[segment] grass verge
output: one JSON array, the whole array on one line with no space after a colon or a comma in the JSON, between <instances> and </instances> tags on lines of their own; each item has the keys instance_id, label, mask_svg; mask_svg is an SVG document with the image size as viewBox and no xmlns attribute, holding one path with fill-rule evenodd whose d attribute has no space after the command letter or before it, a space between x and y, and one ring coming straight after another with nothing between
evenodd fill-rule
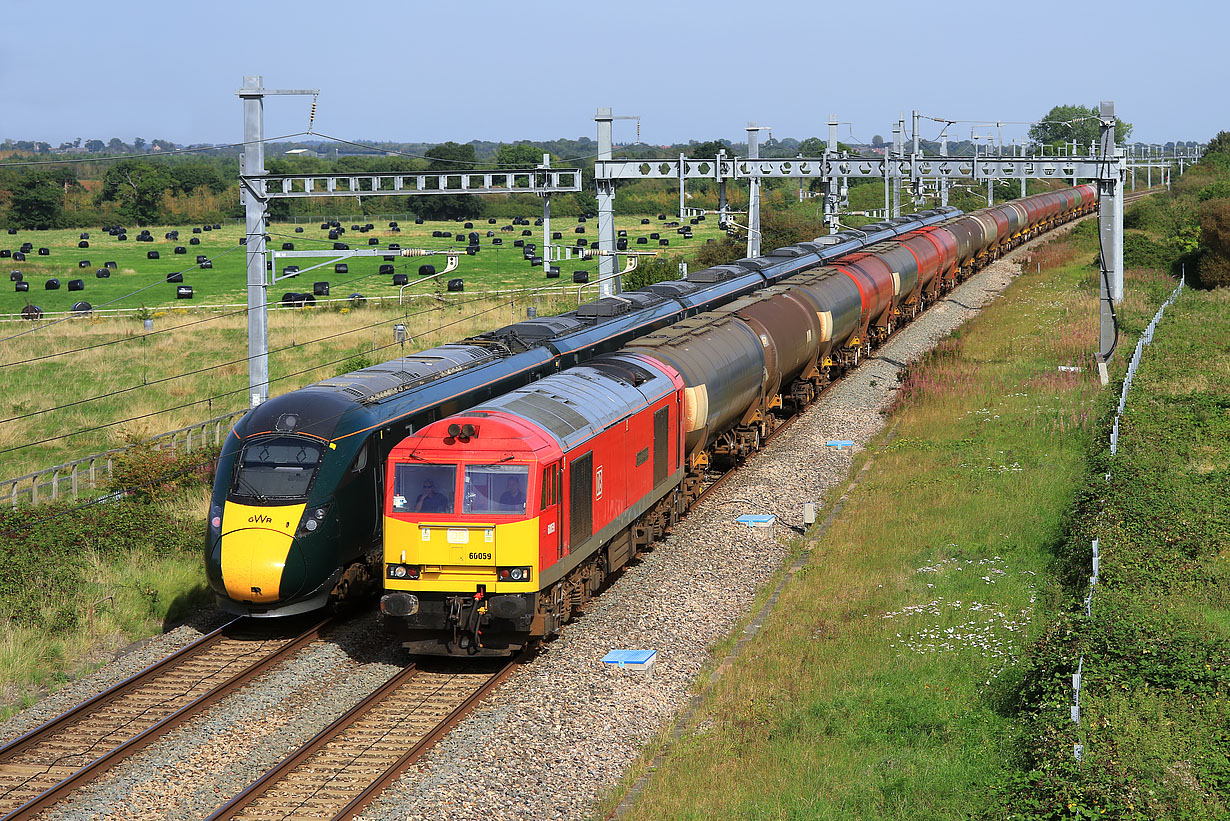
<instances>
[{"instance_id":1,"label":"grass verge","mask_svg":"<svg viewBox=\"0 0 1230 821\"><path fill-rule=\"evenodd\" d=\"M788 585L756 644L713 686L689 734L672 748L633 809L632 818L893 818L964 817L987 812L1022 762L1017 705L1024 657L1066 602L1061 574L1053 572L1053 553L1064 544L1073 497L1087 475L1086 451L1105 403L1092 367L1096 333L1096 281L1085 263L1092 254L1091 232L1080 230L1071 242L1054 243L1034 254L1034 265L1000 299L910 370L897 403L897 440L885 445L804 568ZM1124 328L1142 328L1141 309L1158 304L1169 284L1165 278L1135 271L1128 287L1143 296L1124 306ZM1060 365L1082 367L1078 373L1059 372Z\"/></svg>"}]
</instances>

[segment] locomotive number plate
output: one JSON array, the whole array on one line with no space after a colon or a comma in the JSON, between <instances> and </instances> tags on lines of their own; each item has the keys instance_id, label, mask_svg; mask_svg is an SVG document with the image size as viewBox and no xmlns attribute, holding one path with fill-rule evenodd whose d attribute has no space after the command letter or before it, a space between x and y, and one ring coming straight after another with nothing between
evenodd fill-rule
<instances>
[{"instance_id":1,"label":"locomotive number plate","mask_svg":"<svg viewBox=\"0 0 1230 821\"><path fill-rule=\"evenodd\" d=\"M460 529L450 528L447 532L447 541L451 544L469 544L469 529Z\"/></svg>"}]
</instances>

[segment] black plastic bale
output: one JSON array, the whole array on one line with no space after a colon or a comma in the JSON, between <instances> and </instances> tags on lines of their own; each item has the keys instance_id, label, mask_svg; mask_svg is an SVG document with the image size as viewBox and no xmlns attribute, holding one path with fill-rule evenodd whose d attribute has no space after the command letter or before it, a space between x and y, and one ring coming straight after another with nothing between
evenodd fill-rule
<instances>
[{"instance_id":1,"label":"black plastic bale","mask_svg":"<svg viewBox=\"0 0 1230 821\"><path fill-rule=\"evenodd\" d=\"M294 243L290 242L283 242L280 250L287 251L295 250Z\"/></svg>"},{"instance_id":2,"label":"black plastic bale","mask_svg":"<svg viewBox=\"0 0 1230 821\"><path fill-rule=\"evenodd\" d=\"M697 223L702 222L706 219L705 215L701 215L697 217L696 216L695 221Z\"/></svg>"},{"instance_id":3,"label":"black plastic bale","mask_svg":"<svg viewBox=\"0 0 1230 821\"><path fill-rule=\"evenodd\" d=\"M395 255L382 255L381 259L386 262L392 262L396 259Z\"/></svg>"},{"instance_id":4,"label":"black plastic bale","mask_svg":"<svg viewBox=\"0 0 1230 821\"><path fill-rule=\"evenodd\" d=\"M459 292L464 291L464 280L460 278L456 278L454 279L450 279L447 284L447 290L451 292Z\"/></svg>"},{"instance_id":5,"label":"black plastic bale","mask_svg":"<svg viewBox=\"0 0 1230 821\"><path fill-rule=\"evenodd\" d=\"M386 247L390 250L400 250L401 248L400 244L396 243L391 243Z\"/></svg>"},{"instance_id":6,"label":"black plastic bale","mask_svg":"<svg viewBox=\"0 0 1230 821\"><path fill-rule=\"evenodd\" d=\"M171 240L178 239L178 231L169 231L164 234L164 239Z\"/></svg>"},{"instance_id":7,"label":"black plastic bale","mask_svg":"<svg viewBox=\"0 0 1230 821\"><path fill-rule=\"evenodd\" d=\"M313 290L314 295L319 296L328 296L330 292L330 283L327 281L319 281L314 283Z\"/></svg>"},{"instance_id":8,"label":"black plastic bale","mask_svg":"<svg viewBox=\"0 0 1230 821\"><path fill-rule=\"evenodd\" d=\"M169 283L176 283L183 282L183 276L182 272L174 272L166 275L166 281Z\"/></svg>"},{"instance_id":9,"label":"black plastic bale","mask_svg":"<svg viewBox=\"0 0 1230 821\"><path fill-rule=\"evenodd\" d=\"M194 261L198 264L208 261L208 256L201 254L197 254Z\"/></svg>"},{"instance_id":10,"label":"black plastic bale","mask_svg":"<svg viewBox=\"0 0 1230 821\"><path fill-rule=\"evenodd\" d=\"M552 239L554 240L558 240L562 239L562 232L552 232Z\"/></svg>"},{"instance_id":11,"label":"black plastic bale","mask_svg":"<svg viewBox=\"0 0 1230 821\"><path fill-rule=\"evenodd\" d=\"M92 305L87 301L79 301L72 304L71 312L77 315L87 315L92 313ZM74 290L72 288L70 282L70 290Z\"/></svg>"},{"instance_id":12,"label":"black plastic bale","mask_svg":"<svg viewBox=\"0 0 1230 821\"><path fill-rule=\"evenodd\" d=\"M10 281L15 282L19 282L23 280L24 276L21 271L14 270L10 272Z\"/></svg>"},{"instance_id":13,"label":"black plastic bale","mask_svg":"<svg viewBox=\"0 0 1230 821\"><path fill-rule=\"evenodd\" d=\"M295 292L285 292L280 300L280 304L285 305L293 305L300 300L301 295Z\"/></svg>"},{"instance_id":14,"label":"black plastic bale","mask_svg":"<svg viewBox=\"0 0 1230 821\"><path fill-rule=\"evenodd\" d=\"M645 225L650 224L651 221L647 218L643 218L640 220L640 224Z\"/></svg>"},{"instance_id":15,"label":"black plastic bale","mask_svg":"<svg viewBox=\"0 0 1230 821\"><path fill-rule=\"evenodd\" d=\"M398 222L396 221L390 221L387 225L388 228L395 228L399 227Z\"/></svg>"},{"instance_id":16,"label":"black plastic bale","mask_svg":"<svg viewBox=\"0 0 1230 821\"><path fill-rule=\"evenodd\" d=\"M465 222L463 227L466 229L470 229L474 227L472 222Z\"/></svg>"},{"instance_id":17,"label":"black plastic bale","mask_svg":"<svg viewBox=\"0 0 1230 821\"><path fill-rule=\"evenodd\" d=\"M639 237L637 238L636 239L636 244L647 244L649 240L645 237Z\"/></svg>"},{"instance_id":18,"label":"black plastic bale","mask_svg":"<svg viewBox=\"0 0 1230 821\"><path fill-rule=\"evenodd\" d=\"M358 231L360 230L360 226L358 224L355 224L351 225L350 230L354 231Z\"/></svg>"},{"instance_id":19,"label":"black plastic bale","mask_svg":"<svg viewBox=\"0 0 1230 821\"><path fill-rule=\"evenodd\" d=\"M374 229L374 224L369 222L370 223L365 224L364 226L364 230L368 230L369 231Z\"/></svg>"},{"instance_id":20,"label":"black plastic bale","mask_svg":"<svg viewBox=\"0 0 1230 821\"><path fill-rule=\"evenodd\" d=\"M522 237L523 236L532 236L533 234L532 230L526 229L521 232Z\"/></svg>"},{"instance_id":21,"label":"black plastic bale","mask_svg":"<svg viewBox=\"0 0 1230 821\"><path fill-rule=\"evenodd\" d=\"M394 266L390 264L383 264L379 266L378 274L383 275L392 275L394 272Z\"/></svg>"},{"instance_id":22,"label":"black plastic bale","mask_svg":"<svg viewBox=\"0 0 1230 821\"><path fill-rule=\"evenodd\" d=\"M304 231L303 227L299 226L295 228L295 233L303 233Z\"/></svg>"},{"instance_id":23,"label":"black plastic bale","mask_svg":"<svg viewBox=\"0 0 1230 821\"><path fill-rule=\"evenodd\" d=\"M628 244L627 238L617 238L617 250L627 250Z\"/></svg>"},{"instance_id":24,"label":"black plastic bale","mask_svg":"<svg viewBox=\"0 0 1230 821\"><path fill-rule=\"evenodd\" d=\"M186 247L182 246L175 246L173 253L181 255L187 253Z\"/></svg>"},{"instance_id":25,"label":"black plastic bale","mask_svg":"<svg viewBox=\"0 0 1230 821\"><path fill-rule=\"evenodd\" d=\"M392 284L395 286L402 286L408 284L408 275L404 274L394 274L393 277Z\"/></svg>"},{"instance_id":26,"label":"black plastic bale","mask_svg":"<svg viewBox=\"0 0 1230 821\"><path fill-rule=\"evenodd\" d=\"M106 268L100 268L96 270L96 278L110 278L110 271Z\"/></svg>"},{"instance_id":27,"label":"black plastic bale","mask_svg":"<svg viewBox=\"0 0 1230 821\"><path fill-rule=\"evenodd\" d=\"M436 269L434 265L430 264L424 264L419 267L418 272L418 277L425 277L434 276L436 273Z\"/></svg>"},{"instance_id":28,"label":"black plastic bale","mask_svg":"<svg viewBox=\"0 0 1230 821\"><path fill-rule=\"evenodd\" d=\"M479 246L473 245L469 245L466 249L466 254L472 256L477 254L479 250Z\"/></svg>"},{"instance_id":29,"label":"black plastic bale","mask_svg":"<svg viewBox=\"0 0 1230 821\"><path fill-rule=\"evenodd\" d=\"M16 228L11 228L7 229L9 235L16 235L18 232Z\"/></svg>"},{"instance_id":30,"label":"black plastic bale","mask_svg":"<svg viewBox=\"0 0 1230 821\"><path fill-rule=\"evenodd\" d=\"M79 235L79 239L83 240L87 240L91 237L90 236L88 232L83 232Z\"/></svg>"},{"instance_id":31,"label":"black plastic bale","mask_svg":"<svg viewBox=\"0 0 1230 821\"><path fill-rule=\"evenodd\" d=\"M28 292L29 288L29 283L23 281L19 281L15 283L15 292Z\"/></svg>"},{"instance_id":32,"label":"black plastic bale","mask_svg":"<svg viewBox=\"0 0 1230 821\"><path fill-rule=\"evenodd\" d=\"M492 238L496 235L494 231L487 231L486 233L486 237L488 238Z\"/></svg>"},{"instance_id":33,"label":"black plastic bale","mask_svg":"<svg viewBox=\"0 0 1230 821\"><path fill-rule=\"evenodd\" d=\"M456 234L454 237L455 241L460 242L464 242L466 239L465 235L461 234Z\"/></svg>"},{"instance_id":34,"label":"black plastic bale","mask_svg":"<svg viewBox=\"0 0 1230 821\"><path fill-rule=\"evenodd\" d=\"M698 225L700 221L696 218L692 218L690 221L690 225Z\"/></svg>"},{"instance_id":35,"label":"black plastic bale","mask_svg":"<svg viewBox=\"0 0 1230 821\"><path fill-rule=\"evenodd\" d=\"M660 239L660 233L655 232L650 234L649 238L653 240L657 240Z\"/></svg>"},{"instance_id":36,"label":"black plastic bale","mask_svg":"<svg viewBox=\"0 0 1230 821\"><path fill-rule=\"evenodd\" d=\"M91 264L89 260L81 260L77 263L79 268L88 268Z\"/></svg>"},{"instance_id":37,"label":"black plastic bale","mask_svg":"<svg viewBox=\"0 0 1230 821\"><path fill-rule=\"evenodd\" d=\"M10 249L0 249L0 258L11 258L12 253Z\"/></svg>"},{"instance_id":38,"label":"black plastic bale","mask_svg":"<svg viewBox=\"0 0 1230 821\"><path fill-rule=\"evenodd\" d=\"M336 263L334 267L335 273L343 274L348 272L348 263Z\"/></svg>"},{"instance_id":39,"label":"black plastic bale","mask_svg":"<svg viewBox=\"0 0 1230 821\"><path fill-rule=\"evenodd\" d=\"M117 263L114 261L107 261L104 263L104 267L114 270L118 269L117 268Z\"/></svg>"},{"instance_id":40,"label":"black plastic bale","mask_svg":"<svg viewBox=\"0 0 1230 821\"><path fill-rule=\"evenodd\" d=\"M73 279L68 281L67 285L69 291L77 291L84 290L85 286L83 279Z\"/></svg>"},{"instance_id":41,"label":"black plastic bale","mask_svg":"<svg viewBox=\"0 0 1230 821\"><path fill-rule=\"evenodd\" d=\"M333 250L349 250L349 245L345 243L339 242L335 242L333 245Z\"/></svg>"},{"instance_id":42,"label":"black plastic bale","mask_svg":"<svg viewBox=\"0 0 1230 821\"><path fill-rule=\"evenodd\" d=\"M340 237L336 230L331 230L328 234L328 240L336 240Z\"/></svg>"},{"instance_id":43,"label":"black plastic bale","mask_svg":"<svg viewBox=\"0 0 1230 821\"><path fill-rule=\"evenodd\" d=\"M214 223L212 227L213 227L214 230L221 230L221 224L217 223Z\"/></svg>"},{"instance_id":44,"label":"black plastic bale","mask_svg":"<svg viewBox=\"0 0 1230 821\"><path fill-rule=\"evenodd\" d=\"M424 224L424 219L422 218L417 218L413 221L416 225L420 225Z\"/></svg>"},{"instance_id":45,"label":"black plastic bale","mask_svg":"<svg viewBox=\"0 0 1230 821\"><path fill-rule=\"evenodd\" d=\"M200 239L196 237L191 237L189 240L189 244L193 246L198 246L200 243ZM240 245L247 245L247 237L240 237Z\"/></svg>"},{"instance_id":46,"label":"black plastic bale","mask_svg":"<svg viewBox=\"0 0 1230 821\"><path fill-rule=\"evenodd\" d=\"M658 220L664 220L667 218L665 213L660 213L656 216Z\"/></svg>"},{"instance_id":47,"label":"black plastic bale","mask_svg":"<svg viewBox=\"0 0 1230 821\"><path fill-rule=\"evenodd\" d=\"M195 227L191 230L193 234L198 234L202 233L202 229L199 227Z\"/></svg>"},{"instance_id":48,"label":"black plastic bale","mask_svg":"<svg viewBox=\"0 0 1230 821\"><path fill-rule=\"evenodd\" d=\"M494 245L502 245L503 241L503 239L499 237L495 237L492 241L493 246Z\"/></svg>"},{"instance_id":49,"label":"black plastic bale","mask_svg":"<svg viewBox=\"0 0 1230 821\"><path fill-rule=\"evenodd\" d=\"M558 279L560 276L560 269L556 266L552 266L547 268L545 272L545 277L549 279Z\"/></svg>"},{"instance_id":50,"label":"black plastic bale","mask_svg":"<svg viewBox=\"0 0 1230 821\"><path fill-rule=\"evenodd\" d=\"M677 229L677 234L684 235L682 234L690 233L690 229L686 227L681 227Z\"/></svg>"},{"instance_id":51,"label":"black plastic bale","mask_svg":"<svg viewBox=\"0 0 1230 821\"><path fill-rule=\"evenodd\" d=\"M573 282L580 284L588 283L589 279L589 275L588 271L580 270L573 271Z\"/></svg>"},{"instance_id":52,"label":"black plastic bale","mask_svg":"<svg viewBox=\"0 0 1230 821\"><path fill-rule=\"evenodd\" d=\"M204 231L209 231L213 230L213 226L208 224L207 224L203 226L202 227Z\"/></svg>"},{"instance_id":53,"label":"black plastic bale","mask_svg":"<svg viewBox=\"0 0 1230 821\"><path fill-rule=\"evenodd\" d=\"M379 238L375 237L370 237L368 240L368 246L374 246L379 244Z\"/></svg>"},{"instance_id":54,"label":"black plastic bale","mask_svg":"<svg viewBox=\"0 0 1230 821\"><path fill-rule=\"evenodd\" d=\"M83 240L78 243L78 248L86 249L90 247L89 242L84 240Z\"/></svg>"},{"instance_id":55,"label":"black plastic bale","mask_svg":"<svg viewBox=\"0 0 1230 821\"><path fill-rule=\"evenodd\" d=\"M34 320L41 318L43 311L40 306L28 304L20 310L23 318L23 319Z\"/></svg>"},{"instance_id":56,"label":"black plastic bale","mask_svg":"<svg viewBox=\"0 0 1230 821\"><path fill-rule=\"evenodd\" d=\"M516 239L513 243L514 247L524 247L524 240L520 239Z\"/></svg>"},{"instance_id":57,"label":"black plastic bale","mask_svg":"<svg viewBox=\"0 0 1230 821\"><path fill-rule=\"evenodd\" d=\"M467 238L471 244L477 243L479 239L479 234L476 232L470 232L467 236Z\"/></svg>"},{"instance_id":58,"label":"black plastic bale","mask_svg":"<svg viewBox=\"0 0 1230 821\"><path fill-rule=\"evenodd\" d=\"M213 265L212 261L207 260L199 264L200 269L212 269Z\"/></svg>"},{"instance_id":59,"label":"black plastic bale","mask_svg":"<svg viewBox=\"0 0 1230 821\"><path fill-rule=\"evenodd\" d=\"M299 266L295 265L289 265L284 269L283 273L287 275L296 275L300 270Z\"/></svg>"},{"instance_id":60,"label":"black plastic bale","mask_svg":"<svg viewBox=\"0 0 1230 821\"><path fill-rule=\"evenodd\" d=\"M50 256L50 249L43 247L38 248L38 256Z\"/></svg>"},{"instance_id":61,"label":"black plastic bale","mask_svg":"<svg viewBox=\"0 0 1230 821\"><path fill-rule=\"evenodd\" d=\"M627 236L627 231L625 230L621 230L617 231L617 237L621 237L626 238Z\"/></svg>"},{"instance_id":62,"label":"black plastic bale","mask_svg":"<svg viewBox=\"0 0 1230 821\"><path fill-rule=\"evenodd\" d=\"M360 293L356 292L349 295L348 299L352 308L358 308L363 306L366 302L366 298Z\"/></svg>"},{"instance_id":63,"label":"black plastic bale","mask_svg":"<svg viewBox=\"0 0 1230 821\"><path fill-rule=\"evenodd\" d=\"M497 220L494 218L489 218L487 222L489 223L487 224L495 224Z\"/></svg>"},{"instance_id":64,"label":"black plastic bale","mask_svg":"<svg viewBox=\"0 0 1230 821\"><path fill-rule=\"evenodd\" d=\"M18 252L13 252L12 257L13 261L26 261L26 256L24 252L16 251Z\"/></svg>"},{"instance_id":65,"label":"black plastic bale","mask_svg":"<svg viewBox=\"0 0 1230 821\"><path fill-rule=\"evenodd\" d=\"M579 216L577 221L579 222L577 223L586 223L587 219L585 216Z\"/></svg>"},{"instance_id":66,"label":"black plastic bale","mask_svg":"<svg viewBox=\"0 0 1230 821\"><path fill-rule=\"evenodd\" d=\"M29 242L24 242L20 248L20 252L27 253L33 250L34 248L33 244Z\"/></svg>"},{"instance_id":67,"label":"black plastic bale","mask_svg":"<svg viewBox=\"0 0 1230 821\"><path fill-rule=\"evenodd\" d=\"M152 250L147 252L147 259L159 259L161 254L156 250Z\"/></svg>"},{"instance_id":68,"label":"black plastic bale","mask_svg":"<svg viewBox=\"0 0 1230 821\"><path fill-rule=\"evenodd\" d=\"M533 256L530 260L532 267L538 267L543 265L543 258L539 256Z\"/></svg>"},{"instance_id":69,"label":"black plastic bale","mask_svg":"<svg viewBox=\"0 0 1230 821\"><path fill-rule=\"evenodd\" d=\"M393 233L399 233L401 232L401 228L399 227L393 227L388 230Z\"/></svg>"},{"instance_id":70,"label":"black plastic bale","mask_svg":"<svg viewBox=\"0 0 1230 821\"><path fill-rule=\"evenodd\" d=\"M193 286L179 285L176 290L176 299L193 299Z\"/></svg>"},{"instance_id":71,"label":"black plastic bale","mask_svg":"<svg viewBox=\"0 0 1230 821\"><path fill-rule=\"evenodd\" d=\"M579 234L583 234L587 232L584 226L578 226L574 229L574 233Z\"/></svg>"},{"instance_id":72,"label":"black plastic bale","mask_svg":"<svg viewBox=\"0 0 1230 821\"><path fill-rule=\"evenodd\" d=\"M578 238L575 242L575 247L588 247L588 241L583 238Z\"/></svg>"},{"instance_id":73,"label":"black plastic bale","mask_svg":"<svg viewBox=\"0 0 1230 821\"><path fill-rule=\"evenodd\" d=\"M47 280L45 284L45 290L58 290L60 287L60 282L57 278L52 278Z\"/></svg>"},{"instance_id":74,"label":"black plastic bale","mask_svg":"<svg viewBox=\"0 0 1230 821\"><path fill-rule=\"evenodd\" d=\"M667 239L664 238L659 240L659 246L666 247L664 246L669 246L671 240Z\"/></svg>"},{"instance_id":75,"label":"black plastic bale","mask_svg":"<svg viewBox=\"0 0 1230 821\"><path fill-rule=\"evenodd\" d=\"M320 225L320 229L323 230L327 230L331 227L329 223L327 222L322 222Z\"/></svg>"}]
</instances>

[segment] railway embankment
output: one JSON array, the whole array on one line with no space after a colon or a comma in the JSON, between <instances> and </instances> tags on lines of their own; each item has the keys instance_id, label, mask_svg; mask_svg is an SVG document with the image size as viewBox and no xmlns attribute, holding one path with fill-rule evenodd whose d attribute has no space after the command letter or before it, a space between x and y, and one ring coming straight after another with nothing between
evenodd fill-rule
<instances>
[{"instance_id":1,"label":"railway embankment","mask_svg":"<svg viewBox=\"0 0 1230 821\"><path fill-rule=\"evenodd\" d=\"M1226 295L1188 290L1166 316L1135 378L1112 472L1107 439L1120 390L1099 387L1091 357L1096 341L1095 241L1089 229L1078 228L1071 240L1032 251L1022 273L999 299L906 370L892 392L886 427L853 462L858 482L825 494L830 509L840 499L840 514L804 544L804 556L751 640L731 656L680 727L645 754L605 806L624 818L741 817L1216 817L1226 809L1227 611L1226 606L1227 370ZM1120 307L1119 378L1139 334L1175 284L1158 273L1128 270L1128 298ZM1084 616L1093 538L1102 539L1101 579L1091 618ZM1072 678L1085 653L1081 724L1072 722Z\"/></svg>"}]
</instances>

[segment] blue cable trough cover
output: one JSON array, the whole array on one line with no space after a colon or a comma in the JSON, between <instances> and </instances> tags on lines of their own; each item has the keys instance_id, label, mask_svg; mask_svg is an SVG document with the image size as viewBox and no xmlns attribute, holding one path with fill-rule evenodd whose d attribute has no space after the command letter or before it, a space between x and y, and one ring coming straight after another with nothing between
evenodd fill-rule
<instances>
[{"instance_id":1,"label":"blue cable trough cover","mask_svg":"<svg viewBox=\"0 0 1230 821\"><path fill-rule=\"evenodd\" d=\"M651 670L656 660L657 650L623 650L613 649L600 660L611 668L616 668L634 670Z\"/></svg>"},{"instance_id":2,"label":"blue cable trough cover","mask_svg":"<svg viewBox=\"0 0 1230 821\"><path fill-rule=\"evenodd\" d=\"M852 447L854 443L852 440L827 440L826 445L832 447L836 447L839 451L845 447Z\"/></svg>"},{"instance_id":3,"label":"blue cable trough cover","mask_svg":"<svg viewBox=\"0 0 1230 821\"><path fill-rule=\"evenodd\" d=\"M752 527L756 527L767 528L773 526L775 522L775 515L744 515L737 518L736 522Z\"/></svg>"}]
</instances>

